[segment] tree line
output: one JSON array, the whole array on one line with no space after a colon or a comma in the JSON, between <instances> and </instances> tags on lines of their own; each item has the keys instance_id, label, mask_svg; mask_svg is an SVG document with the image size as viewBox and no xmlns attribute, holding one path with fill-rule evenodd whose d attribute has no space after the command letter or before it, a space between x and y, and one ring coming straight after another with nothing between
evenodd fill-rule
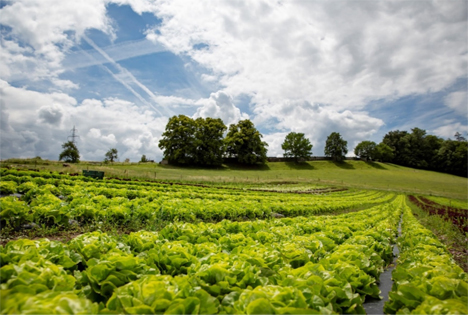
<instances>
[{"instance_id":1,"label":"tree line","mask_svg":"<svg viewBox=\"0 0 468 315\"><path fill-rule=\"evenodd\" d=\"M228 129L221 119L207 118L201 118L193 119L184 115L170 117L158 146L163 152L163 158L172 164L187 165L200 165L213 166L220 165L227 160L234 161L241 164L264 164L267 160L267 150L268 144L262 140L263 136L249 119L239 121L237 124L231 124ZM303 133L290 132L286 137L282 145L285 157L293 158L297 161L311 157L313 146ZM339 133L334 132L328 137L325 150L325 154L338 161L343 160L347 152L347 143ZM227 135L223 136L227 129Z\"/></svg>"},{"instance_id":2,"label":"tree line","mask_svg":"<svg viewBox=\"0 0 468 315\"><path fill-rule=\"evenodd\" d=\"M159 147L163 152L163 158L172 164L185 165L218 166L225 161L234 161L241 164L264 164L267 160L267 150L268 144L262 140L263 136L249 119L240 121L227 127L220 118L201 118L193 119L184 115L178 115L170 118L159 142ZM457 132L454 140L449 139L445 140L439 137L427 134L425 130L418 128L413 128L410 132L397 130L388 132L379 144L368 140L360 142L354 149L354 154L362 160L388 162L409 167L444 172L467 177L468 151L468 142L461 134ZM285 157L299 161L311 158L313 146L303 133L290 132L286 136L282 145ZM324 150L325 155L335 161L343 161L348 152L347 143L338 132L333 132L327 137ZM79 152L75 144L70 141L63 144L64 151L60 154L59 159L71 162L79 162ZM117 157L117 150L113 148L106 153L105 161L113 162ZM142 155L142 162L147 161L146 156Z\"/></svg>"}]
</instances>

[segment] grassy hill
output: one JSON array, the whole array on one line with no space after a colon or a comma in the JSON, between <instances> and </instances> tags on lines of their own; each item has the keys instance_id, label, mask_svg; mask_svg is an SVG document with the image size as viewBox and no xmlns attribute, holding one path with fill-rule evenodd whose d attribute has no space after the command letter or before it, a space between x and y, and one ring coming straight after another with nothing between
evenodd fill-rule
<instances>
[{"instance_id":1,"label":"grassy hill","mask_svg":"<svg viewBox=\"0 0 468 315\"><path fill-rule=\"evenodd\" d=\"M64 168L60 162L48 161L39 161L36 165L30 161L20 160L3 161L1 166L10 165L23 165L19 168L33 168L70 173L79 172L84 169L105 171L107 177L113 176L123 178L144 178L160 180L171 180L197 182L213 182L234 185L245 185L268 186L289 183L289 185L327 185L366 189L386 190L407 193L442 196L464 200L468 200L468 179L462 177L430 171L419 170L386 163L370 163L362 161L348 161L340 163L329 161L313 161L300 164L285 162L268 163L263 166L246 167L237 165L226 165L216 168L181 167L151 163L117 163L111 164L84 162Z\"/></svg>"}]
</instances>

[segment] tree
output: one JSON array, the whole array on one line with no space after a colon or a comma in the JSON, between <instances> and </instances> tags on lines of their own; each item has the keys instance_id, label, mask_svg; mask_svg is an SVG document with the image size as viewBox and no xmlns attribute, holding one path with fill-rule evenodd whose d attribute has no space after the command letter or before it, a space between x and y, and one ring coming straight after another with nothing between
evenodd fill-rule
<instances>
[{"instance_id":1,"label":"tree","mask_svg":"<svg viewBox=\"0 0 468 315\"><path fill-rule=\"evenodd\" d=\"M140 162L147 162L148 161L146 157L146 155L142 155Z\"/></svg>"},{"instance_id":2,"label":"tree","mask_svg":"<svg viewBox=\"0 0 468 315\"><path fill-rule=\"evenodd\" d=\"M467 165L468 157L468 142L464 141L449 140L444 141L441 146L439 150L437 155L439 163L439 169L442 171L466 177L468 177L468 163Z\"/></svg>"},{"instance_id":3,"label":"tree","mask_svg":"<svg viewBox=\"0 0 468 315\"><path fill-rule=\"evenodd\" d=\"M201 165L221 165L223 161L224 149L223 135L227 128L221 119L216 119L207 117L209 118L198 118L195 120L196 126L196 131L195 135L196 143L196 148L194 156L194 163Z\"/></svg>"},{"instance_id":4,"label":"tree","mask_svg":"<svg viewBox=\"0 0 468 315\"><path fill-rule=\"evenodd\" d=\"M408 165L410 159L411 149L409 143L408 131L401 131L397 130L395 131L391 131L387 133L384 137L382 141L384 143L388 146L393 149L394 156L391 162L401 165Z\"/></svg>"},{"instance_id":5,"label":"tree","mask_svg":"<svg viewBox=\"0 0 468 315\"><path fill-rule=\"evenodd\" d=\"M70 141L63 143L61 147L65 150L61 152L59 156L59 161L63 160L66 162L74 163L78 163L79 162L79 158L80 156L79 151L74 142Z\"/></svg>"},{"instance_id":6,"label":"tree","mask_svg":"<svg viewBox=\"0 0 468 315\"><path fill-rule=\"evenodd\" d=\"M313 145L310 143L309 139L305 138L304 133L291 132L286 136L281 148L285 151L284 156L287 157L294 157L298 162L300 158L305 159L309 158L312 154L312 149Z\"/></svg>"},{"instance_id":7,"label":"tree","mask_svg":"<svg viewBox=\"0 0 468 315\"><path fill-rule=\"evenodd\" d=\"M227 128L221 119L205 118L198 118L195 120L184 115L174 116L169 120L158 146L163 150L164 158L171 163L188 165L192 164L203 165L218 165L222 164L224 152L223 134Z\"/></svg>"},{"instance_id":8,"label":"tree","mask_svg":"<svg viewBox=\"0 0 468 315\"><path fill-rule=\"evenodd\" d=\"M383 162L388 162L392 161L394 156L393 151L393 149L384 143L382 142L376 146L376 149L374 153L373 160L379 160Z\"/></svg>"},{"instance_id":9,"label":"tree","mask_svg":"<svg viewBox=\"0 0 468 315\"><path fill-rule=\"evenodd\" d=\"M410 149L410 154L408 154L408 158L407 165L411 167L422 168L428 168L429 164L426 159L427 159L426 145L425 140L426 134L426 130L424 130L416 127L412 129L411 134L407 135L409 147Z\"/></svg>"},{"instance_id":10,"label":"tree","mask_svg":"<svg viewBox=\"0 0 468 315\"><path fill-rule=\"evenodd\" d=\"M466 141L466 138L462 136L462 134L458 132L456 132L455 135L454 135L457 141Z\"/></svg>"},{"instance_id":11,"label":"tree","mask_svg":"<svg viewBox=\"0 0 468 315\"><path fill-rule=\"evenodd\" d=\"M255 127L249 119L239 121L238 124L231 124L228 132L224 141L226 146L226 153L228 157L236 158L239 163L248 164L265 163L267 158L266 156L268 143L261 141L262 135Z\"/></svg>"},{"instance_id":12,"label":"tree","mask_svg":"<svg viewBox=\"0 0 468 315\"><path fill-rule=\"evenodd\" d=\"M174 116L170 118L166 126L165 130L159 143L159 148L163 149L163 158L170 163L179 164L193 164L197 144L195 136L196 132L196 124L193 119L184 115L180 115L178 116Z\"/></svg>"},{"instance_id":13,"label":"tree","mask_svg":"<svg viewBox=\"0 0 468 315\"><path fill-rule=\"evenodd\" d=\"M105 161L108 162L114 162L118 157L118 152L116 148L112 148L108 150L108 151L105 155Z\"/></svg>"},{"instance_id":14,"label":"tree","mask_svg":"<svg viewBox=\"0 0 468 315\"><path fill-rule=\"evenodd\" d=\"M428 168L433 170L437 170L439 167L439 162L437 157L439 149L440 149L444 141L443 139L433 135L426 135L424 139L424 152L423 152L425 159L428 164Z\"/></svg>"},{"instance_id":15,"label":"tree","mask_svg":"<svg viewBox=\"0 0 468 315\"><path fill-rule=\"evenodd\" d=\"M362 141L356 146L353 153L361 159L363 159L367 161L372 160L375 158L376 148L376 143L372 141Z\"/></svg>"},{"instance_id":16,"label":"tree","mask_svg":"<svg viewBox=\"0 0 468 315\"><path fill-rule=\"evenodd\" d=\"M343 140L340 134L336 132L332 132L328 137L326 141L325 150L325 155L333 158L334 161L340 161L344 160L345 156L347 153L347 141Z\"/></svg>"}]
</instances>

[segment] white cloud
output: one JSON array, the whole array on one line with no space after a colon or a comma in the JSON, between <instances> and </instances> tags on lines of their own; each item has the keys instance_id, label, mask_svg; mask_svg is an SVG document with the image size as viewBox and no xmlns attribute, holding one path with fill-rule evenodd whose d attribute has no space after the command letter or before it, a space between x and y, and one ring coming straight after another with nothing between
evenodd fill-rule
<instances>
[{"instance_id":1,"label":"white cloud","mask_svg":"<svg viewBox=\"0 0 468 315\"><path fill-rule=\"evenodd\" d=\"M112 23L106 15L106 1L87 0L70 2L66 2L58 0L47 0L37 1L19 0L9 3L0 10L0 23L11 28L2 34L2 47L1 52L2 62L0 78L8 80L28 79L33 80L50 80L60 88L77 88L74 83L56 79L64 70L61 64L67 51L79 40L86 30L92 28L102 31L112 37L113 33Z\"/></svg>"},{"instance_id":2,"label":"white cloud","mask_svg":"<svg viewBox=\"0 0 468 315\"><path fill-rule=\"evenodd\" d=\"M17 0L0 8L0 23L5 26L0 49L0 66L2 154L13 156L56 155L74 123L80 131L82 152L88 159L101 159L108 146L118 146L121 158L158 155L157 140L174 108L196 111L192 117L219 117L227 124L250 117L235 105L241 97L250 98L249 113L257 128L269 131L264 139L270 143L269 155L282 155L280 145L288 131L304 132L314 145L314 155L321 155L326 137L333 131L339 131L348 142L348 148L372 136L385 124L367 112L369 102L375 100L394 100L404 96L425 94L442 91L467 74L467 2L463 0L441 1L337 1L271 1L235 2L228 0L189 1L183 0L162 0L157 2L141 0L87 0L71 2L56 0L29 1ZM148 88L148 84L116 61L164 50L176 53L201 80L197 83L220 87L207 98L207 91L199 92L203 97L198 100L187 99L179 95L159 95ZM161 26L147 25L146 38L100 48L85 36L87 29L100 30L112 40L116 37L106 6L110 3L129 4L136 13L152 12L163 20ZM64 92L72 91L79 96L80 84L59 77L67 70L106 63L102 68L123 85L141 101L142 107L118 98L77 100ZM466 118L467 91L457 91L444 98L445 110L452 109ZM13 82L37 83L43 91L46 80L55 86L47 93L36 92L27 87L13 87ZM438 134L452 136L449 128L467 128L463 123L442 123L434 129ZM95 49L90 51L75 50L76 45L82 38ZM155 112L162 111L158 119Z\"/></svg>"},{"instance_id":3,"label":"white cloud","mask_svg":"<svg viewBox=\"0 0 468 315\"><path fill-rule=\"evenodd\" d=\"M292 2L285 3L266 1L258 1L253 3L222 1L172 1L162 1L156 12L163 20L162 26L152 33L152 38L177 53L185 53L221 77L221 83L226 86L225 92L232 95L243 93L255 93L253 101L259 103L277 100L298 99L314 102L332 104L340 109L350 108L362 108L369 100L397 94L401 96L440 90L453 83L455 79L464 75L466 71L466 57L462 56L466 49L466 19L447 20L445 16L460 15L461 7L466 6L465 1L456 2L459 6L428 2L372 2L368 1L331 3L320 1ZM208 45L208 49L193 49L193 45L202 43Z\"/></svg>"},{"instance_id":4,"label":"white cloud","mask_svg":"<svg viewBox=\"0 0 468 315\"><path fill-rule=\"evenodd\" d=\"M196 103L202 106L198 108L196 113L194 114L194 118L201 117L221 118L228 127L229 124L236 123L240 120L247 119L250 117L245 113L241 113L240 109L236 107L233 103L232 97L225 93L221 92L215 92L217 93L212 93L208 99L201 99Z\"/></svg>"},{"instance_id":5,"label":"white cloud","mask_svg":"<svg viewBox=\"0 0 468 315\"><path fill-rule=\"evenodd\" d=\"M291 131L303 133L310 140L313 145L313 154L316 156L323 156L323 151L327 137L333 132L339 132L344 140L348 141L348 151L351 152L355 145L360 141L369 139L385 123L380 119L374 118L370 116L365 112L353 112L348 110L339 112L330 107L316 104L313 105L306 102L299 104L296 102L290 102L286 104L269 104L263 108L259 108L256 114L255 124L275 124L277 128L284 131L265 136L269 144L268 155L276 156L280 153L282 154L281 144L284 140L285 134Z\"/></svg>"},{"instance_id":6,"label":"white cloud","mask_svg":"<svg viewBox=\"0 0 468 315\"><path fill-rule=\"evenodd\" d=\"M466 118L468 114L468 95L467 91L456 91L458 92L453 92L447 95L444 100L444 104L458 113L464 115Z\"/></svg>"},{"instance_id":7,"label":"white cloud","mask_svg":"<svg viewBox=\"0 0 468 315\"><path fill-rule=\"evenodd\" d=\"M162 0L154 13L163 20L162 25L147 31L147 38L163 45L175 53L189 56L207 69L207 74L201 76L204 81L213 77L219 78L222 92L235 98L244 93L251 97L251 107L255 114L254 120L260 127L275 131L303 129L309 130L315 141L324 141L324 136L332 131L343 131L351 138L349 146L372 135L383 125L383 121L372 117L364 111L369 101L385 99L392 100L407 96L441 91L455 83L458 78L466 77L467 61L466 51L467 1L434 2L426 1L398 2L382 1L364 1L340 2L310 1L288 2L258 1L252 2ZM212 102L199 109L198 115L218 114L218 109ZM309 104L322 104L319 110L310 115ZM204 49L193 48L203 43Z\"/></svg>"},{"instance_id":8,"label":"white cloud","mask_svg":"<svg viewBox=\"0 0 468 315\"><path fill-rule=\"evenodd\" d=\"M458 132L465 136L465 139L468 132L468 125L459 123L460 122L455 122L451 121L453 122L445 122L444 126L439 127L434 130L433 131L434 134L443 138L446 139L450 138L450 139L454 140L455 138L454 136L456 132Z\"/></svg>"},{"instance_id":9,"label":"white cloud","mask_svg":"<svg viewBox=\"0 0 468 315\"><path fill-rule=\"evenodd\" d=\"M142 107L121 99L109 98L104 100L86 99L78 104L74 98L62 93L41 93L11 86L4 81L0 81L1 137L1 158L18 157L31 157L38 156L56 160L61 150L61 144L67 141L72 127L76 125L77 133L80 137L77 141L82 158L90 160L103 160L105 152L115 146L119 151L120 160L127 158L137 162L144 153L149 158L157 160L163 156L157 145L168 119L167 117L158 117L149 107Z\"/></svg>"},{"instance_id":10,"label":"white cloud","mask_svg":"<svg viewBox=\"0 0 468 315\"><path fill-rule=\"evenodd\" d=\"M268 145L267 150L268 148L267 156L270 157L283 157L284 155L284 151L281 147L282 143L283 143L285 138L288 133L286 132L280 132L278 133L272 133L265 135L264 136L262 140L267 143L268 143Z\"/></svg>"}]
</instances>

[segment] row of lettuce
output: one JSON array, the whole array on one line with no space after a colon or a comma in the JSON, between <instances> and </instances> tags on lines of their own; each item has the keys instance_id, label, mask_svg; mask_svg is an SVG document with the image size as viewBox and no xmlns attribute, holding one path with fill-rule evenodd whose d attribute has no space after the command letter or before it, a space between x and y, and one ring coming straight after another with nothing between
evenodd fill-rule
<instances>
[{"instance_id":1,"label":"row of lettuce","mask_svg":"<svg viewBox=\"0 0 468 315\"><path fill-rule=\"evenodd\" d=\"M84 181L80 178L60 177L32 177L27 172L11 172L1 177L0 185L11 187L11 191L22 195L19 196L9 196L0 199L0 214L2 226L17 229L31 222L39 225L67 227L71 221L83 224L94 222L103 222L119 225L165 221L178 221L187 222L232 220L263 219L279 214L288 217L303 216L362 207L387 202L393 199L396 195L373 191L349 191L337 192L325 195L314 195L280 194L228 189L141 182L137 183L128 183L116 181Z\"/></svg>"},{"instance_id":2,"label":"row of lettuce","mask_svg":"<svg viewBox=\"0 0 468 315\"><path fill-rule=\"evenodd\" d=\"M411 209L405 205L403 209L402 224L402 234L398 239L398 246L400 250L400 255L397 261L397 265L392 274L393 286L389 296L389 301L385 304L384 311L388 314L468 314L468 275L457 265L444 245L435 237L431 231L423 227L413 215Z\"/></svg>"},{"instance_id":3,"label":"row of lettuce","mask_svg":"<svg viewBox=\"0 0 468 315\"><path fill-rule=\"evenodd\" d=\"M236 222L225 220L218 223L171 223L158 232L135 232L119 239L100 232L85 233L65 244L47 240L19 240L10 242L4 247L0 247L1 314L28 313L57 313L92 314L96 313L201 314L255 314L262 313L305 314L364 313L363 304L367 298L379 298L377 280L384 267L393 260L391 244L395 241L403 196L392 202L362 211L336 216L304 217Z\"/></svg>"}]
</instances>

